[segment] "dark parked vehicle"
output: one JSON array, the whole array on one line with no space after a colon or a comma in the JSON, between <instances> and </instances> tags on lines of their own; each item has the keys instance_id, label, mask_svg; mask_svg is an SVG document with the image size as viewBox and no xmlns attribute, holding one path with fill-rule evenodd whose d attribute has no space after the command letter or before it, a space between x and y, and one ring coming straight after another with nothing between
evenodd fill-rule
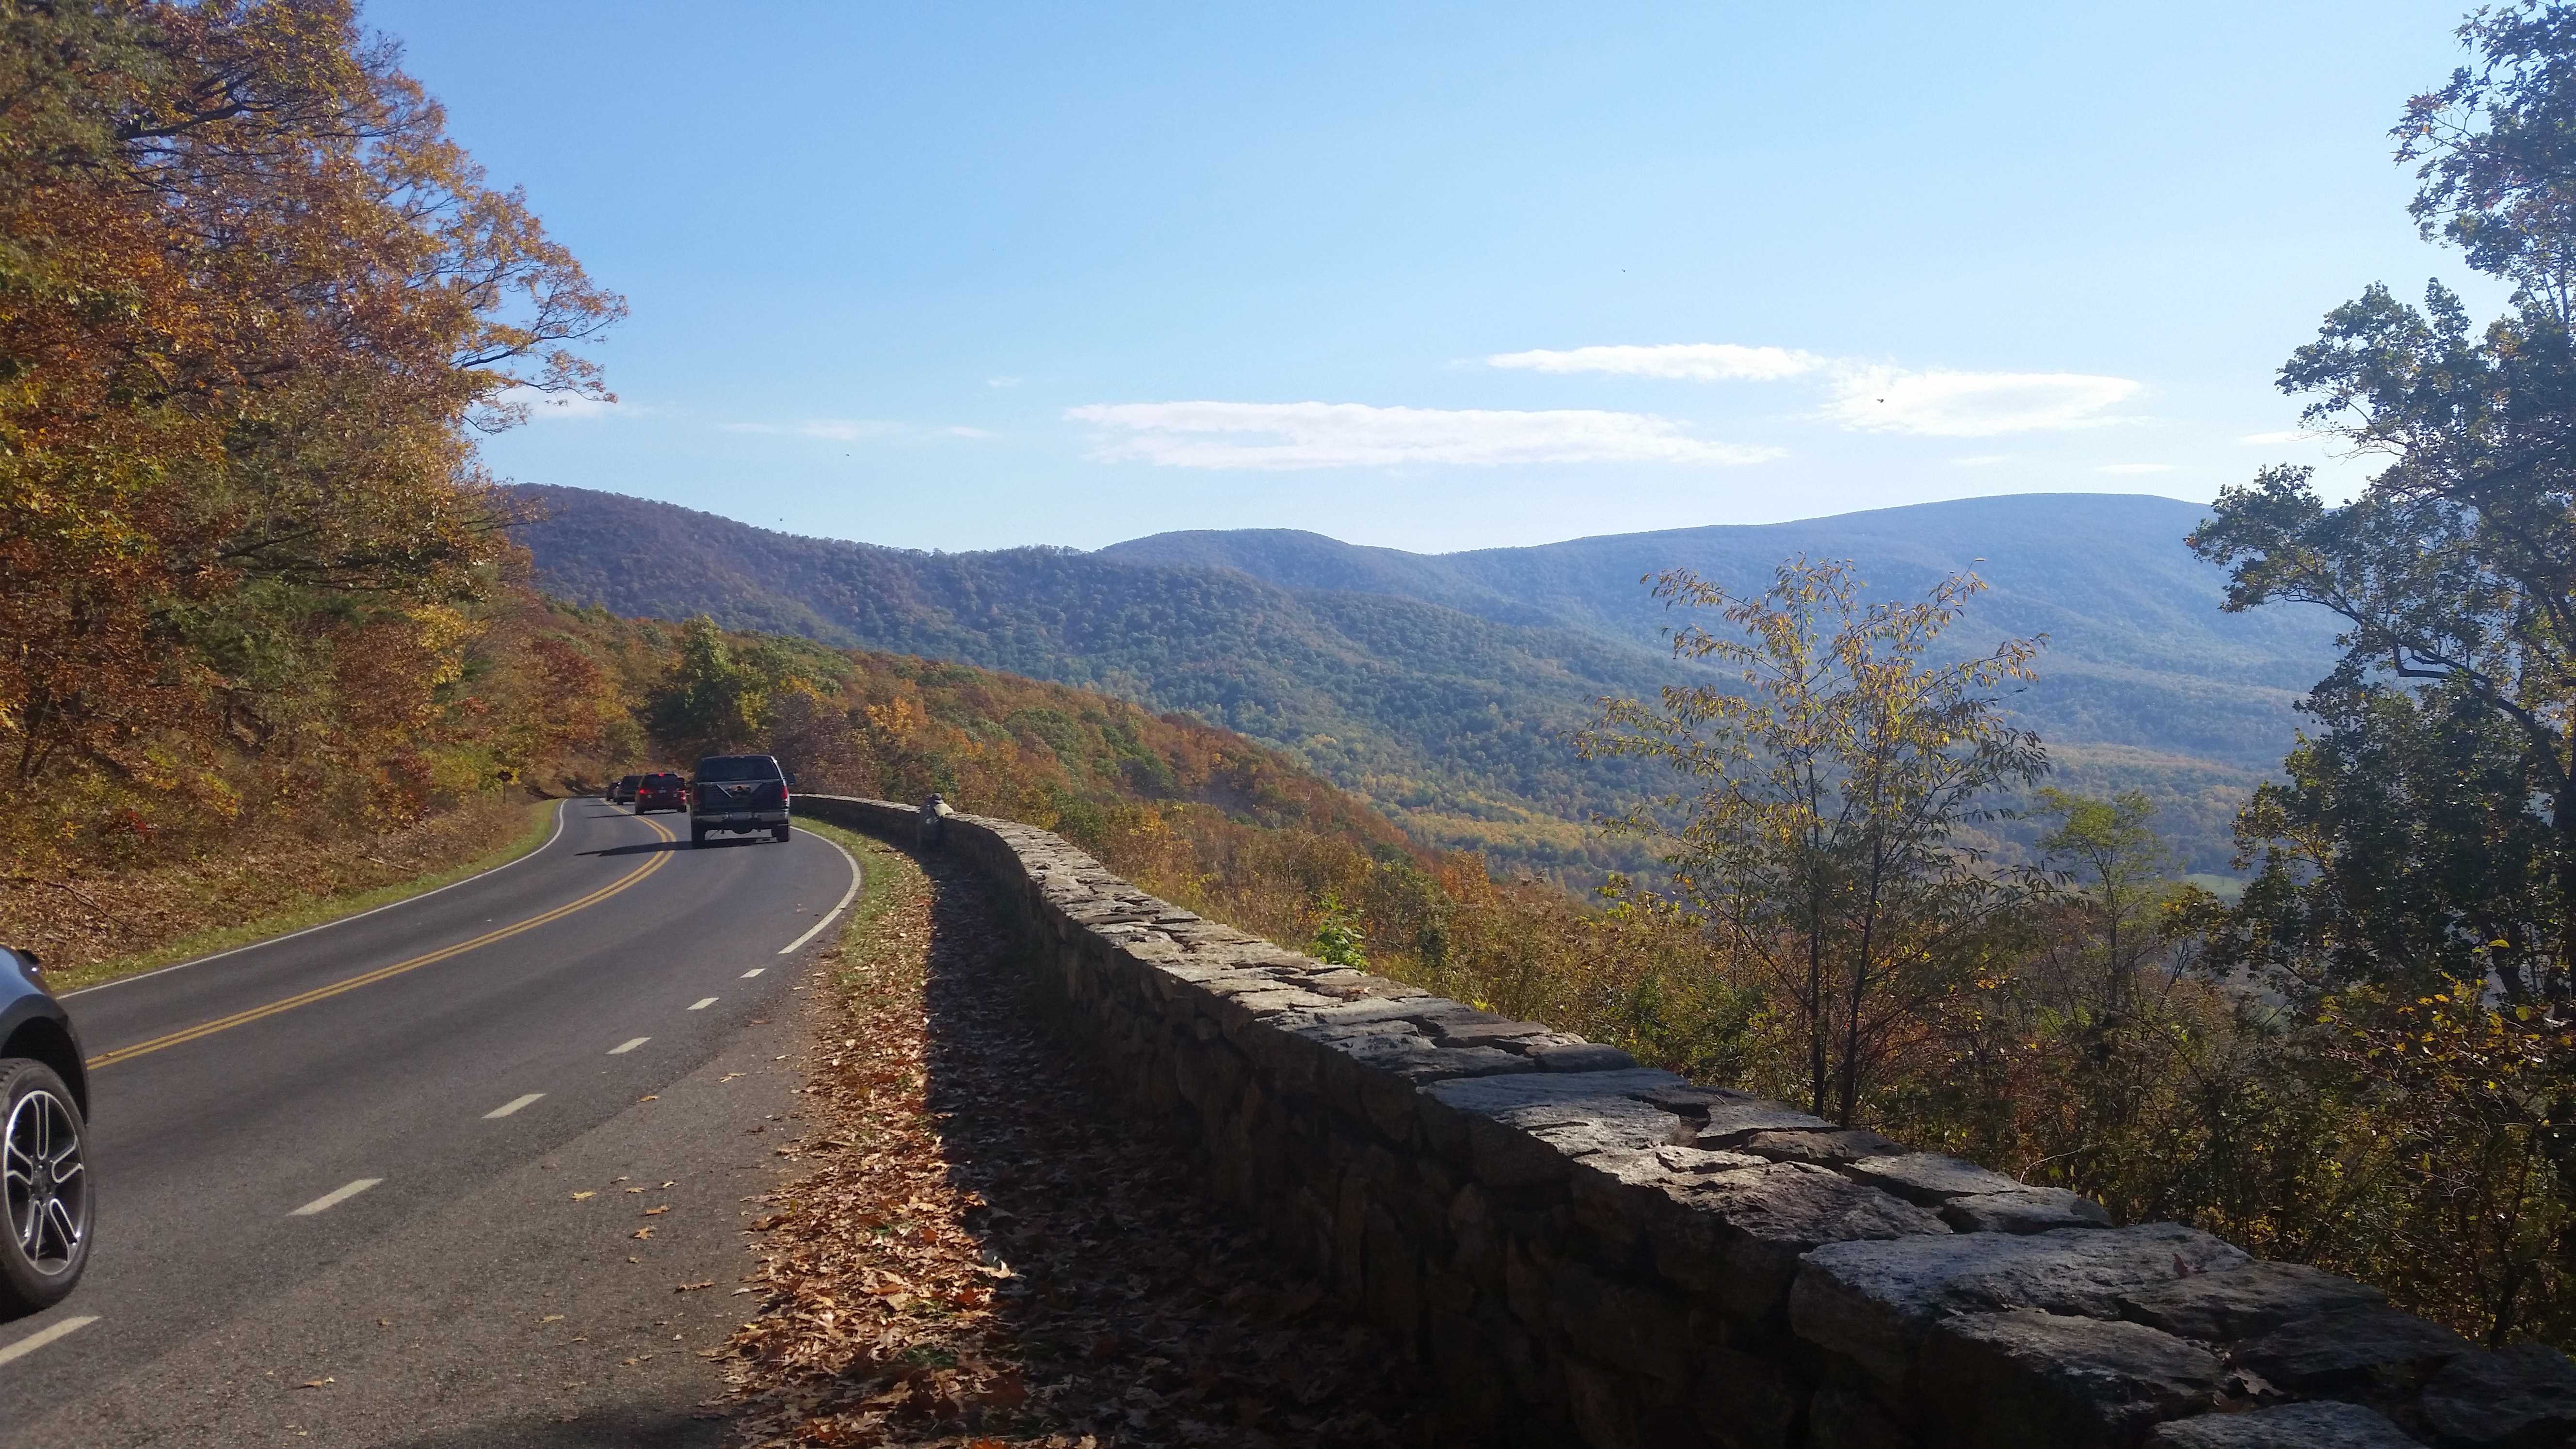
<instances>
[{"instance_id":1,"label":"dark parked vehicle","mask_svg":"<svg viewBox=\"0 0 2576 1449\"><path fill-rule=\"evenodd\" d=\"M790 781L773 755L716 755L699 760L690 792L692 845L703 845L710 832L770 833L776 842L790 839Z\"/></svg>"},{"instance_id":2,"label":"dark parked vehicle","mask_svg":"<svg viewBox=\"0 0 2576 1449\"><path fill-rule=\"evenodd\" d=\"M87 1087L84 1054L67 1012L45 986L34 954L0 946L0 1230L0 1310L33 1311L61 1301L80 1280L89 1252L94 1205L86 1162Z\"/></svg>"},{"instance_id":3,"label":"dark parked vehicle","mask_svg":"<svg viewBox=\"0 0 2576 1449\"><path fill-rule=\"evenodd\" d=\"M642 776L634 792L635 811L638 815L659 810L685 811L689 809L687 781L677 773L659 772Z\"/></svg>"},{"instance_id":4,"label":"dark parked vehicle","mask_svg":"<svg viewBox=\"0 0 2576 1449\"><path fill-rule=\"evenodd\" d=\"M624 804L632 804L635 800L637 790L644 776L631 774L623 777L610 788L607 797L611 803Z\"/></svg>"}]
</instances>

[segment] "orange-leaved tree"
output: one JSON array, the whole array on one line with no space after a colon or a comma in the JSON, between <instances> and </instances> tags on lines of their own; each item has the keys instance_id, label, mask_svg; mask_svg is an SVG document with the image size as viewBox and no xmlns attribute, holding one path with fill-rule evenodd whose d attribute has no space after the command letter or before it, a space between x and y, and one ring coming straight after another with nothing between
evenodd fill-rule
<instances>
[{"instance_id":1,"label":"orange-leaved tree","mask_svg":"<svg viewBox=\"0 0 2576 1449\"><path fill-rule=\"evenodd\" d=\"M69 850L104 802L219 816L262 797L325 786L371 805L417 793L392 762L436 715L473 626L462 614L489 590L509 514L476 466L473 432L514 422L531 390L601 395L594 368L567 348L622 312L545 233L518 194L492 189L388 45L361 35L347 0L17 0L0 7L0 577L0 760L52 806L20 848Z\"/></svg>"}]
</instances>

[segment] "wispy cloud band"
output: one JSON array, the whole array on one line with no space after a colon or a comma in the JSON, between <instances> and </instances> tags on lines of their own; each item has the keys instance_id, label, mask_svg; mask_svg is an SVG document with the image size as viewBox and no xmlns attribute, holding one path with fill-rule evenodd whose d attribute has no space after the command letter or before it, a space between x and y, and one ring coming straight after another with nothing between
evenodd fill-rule
<instances>
[{"instance_id":1,"label":"wispy cloud band","mask_svg":"<svg viewBox=\"0 0 2576 1449\"><path fill-rule=\"evenodd\" d=\"M1947 437L1975 437L2099 426L2122 420L2106 411L2138 392L2141 384L2129 379L2088 374L1913 370L1827 357L1796 349L1723 343L1593 346L1496 354L1484 359L1491 366L1559 374L1586 373L1693 381L1778 381L1818 374L1830 392L1822 416L1846 429Z\"/></svg>"},{"instance_id":2,"label":"wispy cloud band","mask_svg":"<svg viewBox=\"0 0 2576 1449\"><path fill-rule=\"evenodd\" d=\"M1560 374L1599 373L1695 381L1778 380L1829 367L1830 359L1794 349L1721 343L1593 346L1562 350L1541 349L1492 355L1485 359L1492 366Z\"/></svg>"},{"instance_id":3,"label":"wispy cloud band","mask_svg":"<svg viewBox=\"0 0 2576 1449\"><path fill-rule=\"evenodd\" d=\"M1324 402L1262 403L1193 401L1089 405L1070 409L1065 416L1104 430L1096 456L1176 467L1277 471L1323 468L1444 464L1476 466L1581 462L1666 462L1729 466L1757 463L1782 456L1782 449L1708 442L1688 436L1679 424L1653 415L1593 410L1442 410Z\"/></svg>"},{"instance_id":4,"label":"wispy cloud band","mask_svg":"<svg viewBox=\"0 0 2576 1449\"><path fill-rule=\"evenodd\" d=\"M1849 429L1945 437L1977 437L2101 426L2122 420L2104 411L2136 393L2142 385L2129 379L2085 374L1916 371L1877 367L1848 369L1835 379L1833 400L1825 409L1826 416Z\"/></svg>"}]
</instances>

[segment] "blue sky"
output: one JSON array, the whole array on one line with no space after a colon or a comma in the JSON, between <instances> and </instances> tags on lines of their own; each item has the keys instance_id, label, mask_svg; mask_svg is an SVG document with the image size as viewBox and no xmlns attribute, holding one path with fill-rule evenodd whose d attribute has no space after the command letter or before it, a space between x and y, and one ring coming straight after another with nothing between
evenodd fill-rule
<instances>
[{"instance_id":1,"label":"blue sky","mask_svg":"<svg viewBox=\"0 0 2576 1449\"><path fill-rule=\"evenodd\" d=\"M2463 269L2414 237L2385 132L2405 99L2456 65L2457 4L1892 5L1142 4L692 5L373 0L367 22L394 37L494 180L514 186L634 312L600 351L619 405L556 410L486 447L506 477L635 493L798 532L952 551L1039 542L1087 547L1166 529L1283 526L1425 551L1820 514L1975 494L2099 489L2205 500L2267 461L2318 461L2347 487L2359 464L2327 458L2270 379L2327 309L2381 279L2409 293Z\"/></svg>"}]
</instances>

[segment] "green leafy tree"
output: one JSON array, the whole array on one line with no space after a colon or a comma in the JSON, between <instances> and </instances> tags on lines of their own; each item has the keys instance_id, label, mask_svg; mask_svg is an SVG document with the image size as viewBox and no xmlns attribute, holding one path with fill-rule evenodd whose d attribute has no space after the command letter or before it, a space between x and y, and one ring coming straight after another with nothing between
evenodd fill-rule
<instances>
[{"instance_id":1,"label":"green leafy tree","mask_svg":"<svg viewBox=\"0 0 2576 1449\"><path fill-rule=\"evenodd\" d=\"M2470 265L2513 286L2503 314L2479 327L2457 295L2435 283L2417 308L2377 285L2334 312L2280 372L2284 391L2309 396L2305 426L2386 463L2348 504L2328 504L2305 469L2279 466L2224 494L2191 543L2230 571L2229 610L2285 601L2320 605L2342 618L2344 656L2305 704L2319 724L2238 820L2239 849L2262 869L2209 943L2214 964L2255 972L2285 1006L2284 1065L2321 1103L2316 1129L2342 1183L2323 1256L2341 1260L2416 1306L2499 1343L2524 1332L2576 1337L2565 1264L2576 1202L2570 961L2576 961L2576 450L2576 6L2526 3L2478 11L2459 31L2471 57L2444 86L2412 101L2392 135L2422 183L2411 209L2424 237L2458 246Z\"/></svg>"},{"instance_id":2,"label":"green leafy tree","mask_svg":"<svg viewBox=\"0 0 2576 1449\"><path fill-rule=\"evenodd\" d=\"M1657 701L1609 700L1577 743L1587 756L1628 755L1664 761L1688 782L1689 792L1661 804L1679 824L1641 810L1620 827L1662 838L1677 887L1697 904L1733 959L1756 964L1789 1004L1813 1110L1850 1122L1876 1073L1973 963L1998 910L2021 895L1957 836L1999 788L2035 780L2047 766L2039 739L2004 722L1994 690L2029 675L2040 640L2010 639L1985 656L1936 665L1925 656L1983 584L1967 574L1944 579L1919 603L1865 602L1848 562L1784 561L1764 595L1739 598L1685 570L1660 575L1654 593L1674 606L1715 611L1729 627L1721 634L1691 623L1674 634L1676 657L1734 667L1741 685L1666 685Z\"/></svg>"},{"instance_id":3,"label":"green leafy tree","mask_svg":"<svg viewBox=\"0 0 2576 1449\"><path fill-rule=\"evenodd\" d=\"M2038 789L2036 817L2052 823L2036 842L2046 864L2076 888L2066 912L2082 920L2086 928L2072 940L2084 958L2082 976L2096 986L2093 1003L2108 1018L2124 1017L2136 1007L2143 967L2166 949L2172 933L2167 920L2179 890L2174 852L2152 827L2156 808L2143 792L2129 791L2107 800L2077 796L2051 786Z\"/></svg>"},{"instance_id":4,"label":"green leafy tree","mask_svg":"<svg viewBox=\"0 0 2576 1449\"><path fill-rule=\"evenodd\" d=\"M765 730L769 690L775 681L764 678L754 662L737 660L722 631L702 614L685 622L669 678L647 705L653 732L664 740L714 751L742 748L757 740Z\"/></svg>"}]
</instances>

